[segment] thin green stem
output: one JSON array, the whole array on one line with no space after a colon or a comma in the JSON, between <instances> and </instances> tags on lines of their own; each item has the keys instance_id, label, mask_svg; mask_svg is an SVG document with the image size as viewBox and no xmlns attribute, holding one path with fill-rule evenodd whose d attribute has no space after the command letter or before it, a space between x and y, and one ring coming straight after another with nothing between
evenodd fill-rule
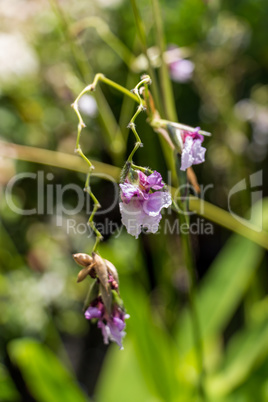
<instances>
[{"instance_id":1,"label":"thin green stem","mask_svg":"<svg viewBox=\"0 0 268 402\"><path fill-rule=\"evenodd\" d=\"M69 48L71 51L73 58L74 63L75 61L76 68L82 80L86 82L90 80L91 76L91 72L84 52L81 46L78 45L73 39L70 33L69 27L70 25L65 14L63 12L56 0L49 0L51 7L55 14L57 18L59 23L59 27L61 31L63 36L68 44Z\"/></svg>"},{"instance_id":2,"label":"thin green stem","mask_svg":"<svg viewBox=\"0 0 268 402\"><path fill-rule=\"evenodd\" d=\"M126 64L132 70L132 62L134 61L135 57L122 41L115 35L113 33L103 19L96 16L85 18L75 23L71 28L71 33L76 36L83 30L90 27L95 28L98 34L102 39Z\"/></svg>"},{"instance_id":3,"label":"thin green stem","mask_svg":"<svg viewBox=\"0 0 268 402\"><path fill-rule=\"evenodd\" d=\"M151 84L151 80L149 76L144 76L140 82L136 86L132 91L130 91L124 87L106 77L103 74L99 73L95 75L95 76L92 84L88 85L79 95L73 105L78 117L80 125L78 128L79 132L78 138L80 138L80 134L84 124L78 109L78 102L81 97L88 91L90 92L95 90L99 82L100 81L114 88L120 92L127 96L133 100L139 103L139 107L129 123L128 127L131 128L135 136L137 143L135 146L135 150L132 151L132 158L136 151L141 145L141 141L135 129L134 121L141 111L143 111L146 103L141 97L139 93L139 88L143 85L145 85L146 92L148 93L147 84ZM158 129L161 128L167 128L168 125L180 130L185 130L194 132L196 129L190 126L163 119L150 114L152 112L148 108L150 125L154 128ZM199 130L199 133L208 136L212 135L204 130ZM173 136L171 139L174 144ZM170 136L170 133L167 129L167 132ZM78 143L76 146L78 147Z\"/></svg>"},{"instance_id":4,"label":"thin green stem","mask_svg":"<svg viewBox=\"0 0 268 402\"><path fill-rule=\"evenodd\" d=\"M139 88L144 85L146 86L147 85L151 83L151 79L148 75L144 75L146 76L143 76L141 81L137 84L133 90L132 89L133 94L135 94L139 101L139 105L128 126L132 131L135 137L136 141L134 147L127 160L127 162L132 162L133 157L135 153L142 144L141 140L136 130L135 125L135 121L137 117L141 112L145 110L144 102L139 93Z\"/></svg>"},{"instance_id":5,"label":"thin green stem","mask_svg":"<svg viewBox=\"0 0 268 402\"><path fill-rule=\"evenodd\" d=\"M78 131L76 145L76 150L83 158L79 145L80 137L82 129L85 127L82 117L79 111L78 103L80 98L87 92L95 91L97 86L100 81L114 88L120 92L126 95L133 100L139 103L139 107L129 123L128 127L131 128L134 134L137 141L136 145L131 154L131 158L136 151L142 144L139 136L135 128L134 122L139 113L143 110L145 110L145 104L144 100L140 97L138 88L142 85L152 82L149 76L145 76L132 91L127 90L127 89L113 81L107 78L103 74L99 73L96 74L92 83L82 90L72 105L72 106L76 113L79 121L78 126Z\"/></svg>"},{"instance_id":6,"label":"thin green stem","mask_svg":"<svg viewBox=\"0 0 268 402\"><path fill-rule=\"evenodd\" d=\"M95 75L93 82L91 85L91 91L94 91L99 81L101 81L114 88L120 92L126 95L135 101L139 103L140 103L141 101L140 97L135 94L124 87L117 83L109 79L102 74L99 73ZM143 101L142 101L143 104L145 102Z\"/></svg>"},{"instance_id":7,"label":"thin green stem","mask_svg":"<svg viewBox=\"0 0 268 402\"><path fill-rule=\"evenodd\" d=\"M123 100L120 112L119 122L119 126L123 134L125 145L127 142L128 134L129 130L127 128L128 123L130 120L133 113L134 108L135 104L133 102L134 99L129 97L129 94L127 94L123 93ZM126 87L127 88L133 88L136 82L136 77L133 73L129 73L127 78ZM134 95L131 93L130 91L131 95ZM117 138L117 136L114 137Z\"/></svg>"},{"instance_id":8,"label":"thin green stem","mask_svg":"<svg viewBox=\"0 0 268 402\"><path fill-rule=\"evenodd\" d=\"M262 230L258 227L254 226L254 224L246 226L241 222L237 221L229 212L222 209L202 199L194 197L190 197L189 204L190 210L199 215L240 235L247 238L252 241L258 244L268 250L268 235L266 231Z\"/></svg>"},{"instance_id":9,"label":"thin green stem","mask_svg":"<svg viewBox=\"0 0 268 402\"><path fill-rule=\"evenodd\" d=\"M155 25L157 42L159 47L161 64L160 69L160 81L162 92L164 106L165 116L169 119L173 121L177 121L177 112L176 112L174 96L172 87L170 77L167 66L164 59L164 53L166 49L166 46L164 33L161 15L161 11L159 5L158 0L152 0L152 5Z\"/></svg>"},{"instance_id":10,"label":"thin green stem","mask_svg":"<svg viewBox=\"0 0 268 402\"><path fill-rule=\"evenodd\" d=\"M195 302L196 282L196 278L193 257L193 251L191 245L189 233L190 233L189 227L190 223L188 210L189 198L189 192L187 184L187 173L180 169L181 162L180 155L175 150L174 154L176 162L176 170L179 186L177 190L177 202L173 201L173 206L175 207L178 214L181 227L185 227L189 230L181 230L180 233L181 242L185 264L190 278L188 293L188 298L190 309L193 332L193 336L195 345L196 355L199 373L198 390L203 401L206 401L206 395L204 383L205 374L204 361L204 357L200 323Z\"/></svg>"},{"instance_id":11,"label":"thin green stem","mask_svg":"<svg viewBox=\"0 0 268 402\"><path fill-rule=\"evenodd\" d=\"M168 126L166 125L170 125L173 127L178 129L192 132L196 131L196 128L183 124L168 120L159 118L155 122L155 124L159 124L159 126L164 127ZM198 134L199 133L205 136L211 136L211 133L208 132L203 130L198 130Z\"/></svg>"},{"instance_id":12,"label":"thin green stem","mask_svg":"<svg viewBox=\"0 0 268 402\"><path fill-rule=\"evenodd\" d=\"M59 22L59 26L65 40L68 44L77 71L82 81L86 83L91 81L93 72L89 64L83 47L73 40L73 36L70 31L70 25L65 14L63 12L56 0L49 0L52 8ZM114 162L118 159L118 155L120 156L124 150L122 133L121 133L114 116L100 88L95 95L99 111L98 117L103 128L103 133L106 134L106 143ZM117 144L121 144L115 147L113 141L115 132L117 135Z\"/></svg>"},{"instance_id":13,"label":"thin green stem","mask_svg":"<svg viewBox=\"0 0 268 402\"><path fill-rule=\"evenodd\" d=\"M90 92L95 91L97 85L100 81L105 83L110 86L111 86L129 97L139 103L140 103L140 107L144 108L144 102L141 98L138 92L134 88L133 93L122 86L107 78L101 73L96 74L92 83L84 88L77 97L72 105L73 108L78 118L78 130L76 144L76 150L83 158L81 149L79 145L81 133L82 130L85 126L84 122L80 113L78 103L80 99L86 92ZM143 83L147 80L143 80L141 82Z\"/></svg>"},{"instance_id":14,"label":"thin green stem","mask_svg":"<svg viewBox=\"0 0 268 402\"><path fill-rule=\"evenodd\" d=\"M87 157L86 157L81 148L79 144L78 143L78 148L75 149L75 151L88 165L90 170L94 169L94 167Z\"/></svg>"},{"instance_id":15,"label":"thin green stem","mask_svg":"<svg viewBox=\"0 0 268 402\"><path fill-rule=\"evenodd\" d=\"M91 190L89 183L90 181L90 172L87 176L87 177L84 190L89 194L93 201L94 205L92 212L88 220L88 224L91 228L95 234L96 236L95 244L94 244L92 252L95 252L96 249L98 244L103 238L103 237L99 231L96 227L93 221L95 214L97 211L101 206L99 203L99 202Z\"/></svg>"},{"instance_id":16,"label":"thin green stem","mask_svg":"<svg viewBox=\"0 0 268 402\"><path fill-rule=\"evenodd\" d=\"M88 166L86 166L82 160L71 154L55 151L28 146L21 145L0 141L0 157L9 158L17 160L21 160L45 165L82 173L88 173ZM93 164L98 175L103 175L103 179L118 180L121 170L121 168L98 161L94 160ZM94 170L91 174L94 175Z\"/></svg>"},{"instance_id":17,"label":"thin green stem","mask_svg":"<svg viewBox=\"0 0 268 402\"><path fill-rule=\"evenodd\" d=\"M92 91L95 88L94 83L85 88L81 92L77 97L72 105L73 108L78 118L78 127L77 132L76 147L75 152L80 155L84 161L89 165L89 171L86 179L84 191L88 193L93 201L94 206L91 214L88 221L88 224L92 229L96 236L96 240L93 248L93 252L95 251L99 243L103 238L101 234L96 227L93 221L94 216L97 211L101 206L99 202L91 190L90 183L90 179L91 173L94 168L93 164L90 161L85 155L82 150L80 144L80 139L82 130L85 126L84 122L79 110L78 103L80 98L88 91Z\"/></svg>"},{"instance_id":18,"label":"thin green stem","mask_svg":"<svg viewBox=\"0 0 268 402\"><path fill-rule=\"evenodd\" d=\"M143 173L147 173L152 174L153 172L151 169L136 165L132 163L131 162L131 166L134 170L135 169L142 171Z\"/></svg>"},{"instance_id":19,"label":"thin green stem","mask_svg":"<svg viewBox=\"0 0 268 402\"><path fill-rule=\"evenodd\" d=\"M154 70L151 64L150 58L148 57L146 35L144 25L137 6L136 1L137 0L131 0L131 3L137 29L138 36L140 40L142 51L144 54L146 58L148 65L148 71L150 76L152 80L152 91L154 99L155 99L156 107L161 115L163 116L164 111L159 92L157 84L156 75Z\"/></svg>"},{"instance_id":20,"label":"thin green stem","mask_svg":"<svg viewBox=\"0 0 268 402\"><path fill-rule=\"evenodd\" d=\"M188 294L188 298L190 309L191 316L192 320L193 334L196 350L197 361L200 373L198 387L199 393L203 400L203 401L207 401L204 385L205 374L204 361L204 356L202 340L202 334L197 310L196 305L195 297L196 289L196 279L193 259L192 257L193 253L190 242L189 231L182 230L180 235L181 237L181 241L185 262L190 279ZM172 204L174 208L178 214L181 226L189 226L189 219L187 213L186 206L186 202L182 201L178 207L177 203L173 200Z\"/></svg>"}]
</instances>

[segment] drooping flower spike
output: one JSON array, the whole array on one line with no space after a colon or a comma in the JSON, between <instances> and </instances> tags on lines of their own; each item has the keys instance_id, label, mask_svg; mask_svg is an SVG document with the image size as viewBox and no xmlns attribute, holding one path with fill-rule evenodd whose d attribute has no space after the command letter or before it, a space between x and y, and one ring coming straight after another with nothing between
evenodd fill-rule
<instances>
[{"instance_id":1,"label":"drooping flower spike","mask_svg":"<svg viewBox=\"0 0 268 402\"><path fill-rule=\"evenodd\" d=\"M126 325L124 320L130 317L125 312L123 302L119 294L119 283L117 271L113 264L109 261L101 258L98 254L92 252L92 257L86 254L80 253L73 256L76 262L84 268L78 273L78 283L88 275L95 279L95 280L90 289L85 305L85 318L89 320L97 321L97 326L101 329L103 337L104 343L108 344L109 340L117 343L122 350L123 348L122 341L125 334L124 330Z\"/></svg>"},{"instance_id":2,"label":"drooping flower spike","mask_svg":"<svg viewBox=\"0 0 268 402\"><path fill-rule=\"evenodd\" d=\"M148 176L139 170L133 170L132 167L121 185L120 183L122 201L119 205L123 224L124 224L129 234L133 235L137 239L143 228L147 228L147 232L156 233L158 229L159 223L162 217L161 212L162 208L167 208L171 205L172 201L170 193L164 188L164 184L161 175L156 170Z\"/></svg>"}]
</instances>

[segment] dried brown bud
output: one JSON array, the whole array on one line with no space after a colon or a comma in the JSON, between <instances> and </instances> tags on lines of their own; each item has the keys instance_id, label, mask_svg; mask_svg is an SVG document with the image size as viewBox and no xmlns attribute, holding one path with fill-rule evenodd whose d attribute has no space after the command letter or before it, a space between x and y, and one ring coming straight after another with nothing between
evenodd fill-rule
<instances>
[{"instance_id":1,"label":"dried brown bud","mask_svg":"<svg viewBox=\"0 0 268 402\"><path fill-rule=\"evenodd\" d=\"M89 275L91 268L90 266L87 267L82 269L78 274L77 281L78 283L84 280L85 279L87 275Z\"/></svg>"},{"instance_id":2,"label":"dried brown bud","mask_svg":"<svg viewBox=\"0 0 268 402\"><path fill-rule=\"evenodd\" d=\"M102 284L107 291L108 289L108 276L107 267L105 262L98 254L94 253L92 253L94 265L94 268L96 272L96 274Z\"/></svg>"},{"instance_id":3,"label":"dried brown bud","mask_svg":"<svg viewBox=\"0 0 268 402\"><path fill-rule=\"evenodd\" d=\"M82 253L78 253L73 255L74 260L83 268L79 273L77 278L77 282L81 282L89 275L93 278L97 278L97 281L95 281L95 285L96 289L99 289L102 300L109 315L111 313L112 301L112 290L119 294L118 288L119 280L117 271L115 267L110 261L103 259L97 254L93 252L92 257L86 254Z\"/></svg>"},{"instance_id":4,"label":"dried brown bud","mask_svg":"<svg viewBox=\"0 0 268 402\"><path fill-rule=\"evenodd\" d=\"M101 258L98 254L94 253L92 253L94 264L94 268L96 272L96 274L100 282L100 292L103 302L108 313L109 315L111 312L112 297L111 290L108 280L108 268L105 260Z\"/></svg>"},{"instance_id":5,"label":"dried brown bud","mask_svg":"<svg viewBox=\"0 0 268 402\"><path fill-rule=\"evenodd\" d=\"M117 271L115 267L110 261L105 259L106 260L104 260L108 270L108 273L113 276L113 277L117 284L119 284L119 279Z\"/></svg>"},{"instance_id":6,"label":"dried brown bud","mask_svg":"<svg viewBox=\"0 0 268 402\"><path fill-rule=\"evenodd\" d=\"M92 257L87 254L83 253L76 253L78 254L73 254L73 257L77 264L82 265L80 266L86 267L92 264L93 260Z\"/></svg>"}]
</instances>

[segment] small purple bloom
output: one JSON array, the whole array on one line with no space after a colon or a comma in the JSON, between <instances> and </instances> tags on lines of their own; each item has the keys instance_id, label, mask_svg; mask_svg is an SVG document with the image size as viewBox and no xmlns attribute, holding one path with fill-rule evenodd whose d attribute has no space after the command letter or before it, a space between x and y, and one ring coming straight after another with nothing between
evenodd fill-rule
<instances>
[{"instance_id":1,"label":"small purple bloom","mask_svg":"<svg viewBox=\"0 0 268 402\"><path fill-rule=\"evenodd\" d=\"M129 318L129 315L124 312L116 303L114 306L113 311L111 315L108 314L103 304L100 295L97 300L94 300L85 312L85 318L88 319L98 318L98 322L97 326L101 329L104 343L108 345L109 340L117 343L121 350L122 348L123 350L122 341L126 333L123 330L126 328L125 319ZM95 304L97 306L91 306Z\"/></svg>"},{"instance_id":2,"label":"small purple bloom","mask_svg":"<svg viewBox=\"0 0 268 402\"><path fill-rule=\"evenodd\" d=\"M126 325L124 321L120 318L118 317L114 317L113 320L113 324L119 331L123 331L123 329L124 329Z\"/></svg>"},{"instance_id":3,"label":"small purple bloom","mask_svg":"<svg viewBox=\"0 0 268 402\"><path fill-rule=\"evenodd\" d=\"M110 331L110 336L111 340L115 341L120 347L120 349L123 349L122 342L122 338L124 337L125 333L123 330L124 329L126 325L124 321L119 318L116 317L112 319L114 320L108 321L107 325Z\"/></svg>"},{"instance_id":4,"label":"small purple bloom","mask_svg":"<svg viewBox=\"0 0 268 402\"><path fill-rule=\"evenodd\" d=\"M169 64L171 65L169 65L171 79L176 82L184 83L189 81L192 77L195 66L194 63L189 60L185 59L179 59Z\"/></svg>"},{"instance_id":5,"label":"small purple bloom","mask_svg":"<svg viewBox=\"0 0 268 402\"><path fill-rule=\"evenodd\" d=\"M166 62L169 68L171 79L176 82L184 83L190 80L192 77L195 66L193 62L185 58L185 52L181 49L175 45L168 46L165 56Z\"/></svg>"},{"instance_id":6,"label":"small purple bloom","mask_svg":"<svg viewBox=\"0 0 268 402\"><path fill-rule=\"evenodd\" d=\"M96 326L101 329L103 338L104 344L108 344L109 343L110 333L109 327L102 322L104 321L98 321L98 325Z\"/></svg>"},{"instance_id":7,"label":"small purple bloom","mask_svg":"<svg viewBox=\"0 0 268 402\"><path fill-rule=\"evenodd\" d=\"M205 155L206 149L203 147L201 145L204 139L204 137L197 132L201 129L197 127L194 132L184 131L182 135L183 141L183 146L181 158L181 170L185 171L186 169L195 164L199 164L205 161Z\"/></svg>"},{"instance_id":8,"label":"small purple bloom","mask_svg":"<svg viewBox=\"0 0 268 402\"><path fill-rule=\"evenodd\" d=\"M161 212L162 208L168 208L172 202L170 194L168 191L163 191L164 184L161 175L155 170L151 175L147 176L139 170L138 173L139 179L137 183L130 183L127 177L124 183L120 185L122 202L119 205L122 218L122 223L126 226L128 233L138 238L139 234L141 233L142 227L147 228L147 232L156 233L158 229L159 223L162 217Z\"/></svg>"},{"instance_id":9,"label":"small purple bloom","mask_svg":"<svg viewBox=\"0 0 268 402\"><path fill-rule=\"evenodd\" d=\"M151 175L147 177L147 183L149 187L155 190L159 190L163 188L164 184L161 175L156 171L154 171Z\"/></svg>"},{"instance_id":10,"label":"small purple bloom","mask_svg":"<svg viewBox=\"0 0 268 402\"><path fill-rule=\"evenodd\" d=\"M125 184L120 184L120 187L122 191L122 194L124 198L124 202L129 203L132 197L136 196L139 197L143 198L144 197L144 193L140 190L138 186L133 185L129 183L123 183Z\"/></svg>"},{"instance_id":11,"label":"small purple bloom","mask_svg":"<svg viewBox=\"0 0 268 402\"><path fill-rule=\"evenodd\" d=\"M86 310L85 315L85 317L86 319L99 318L101 317L102 313L101 309L97 307L91 307L91 306Z\"/></svg>"}]
</instances>

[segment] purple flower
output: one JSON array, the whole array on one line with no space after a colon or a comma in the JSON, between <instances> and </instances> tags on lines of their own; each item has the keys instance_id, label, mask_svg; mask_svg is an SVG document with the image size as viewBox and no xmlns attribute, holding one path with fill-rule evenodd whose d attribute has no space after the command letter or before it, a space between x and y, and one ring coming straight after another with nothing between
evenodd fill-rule
<instances>
[{"instance_id":1,"label":"purple flower","mask_svg":"<svg viewBox=\"0 0 268 402\"><path fill-rule=\"evenodd\" d=\"M129 318L129 315L124 312L121 307L115 303L112 313L109 315L106 310L103 302L100 296L95 300L94 300L88 308L85 313L85 318L90 319L98 318L98 322L97 326L101 329L103 337L104 343L108 345L109 340L115 342L119 345L120 349L123 349L122 340L125 335L124 329L126 325L125 323L125 319Z\"/></svg>"},{"instance_id":2,"label":"purple flower","mask_svg":"<svg viewBox=\"0 0 268 402\"><path fill-rule=\"evenodd\" d=\"M79 265L83 266L83 270L79 272L78 279L80 280L84 279L88 275L92 277L95 280L90 289L87 296L86 303L87 308L85 312L85 318L89 320L97 321L98 328L100 328L102 332L104 343L108 344L109 340L117 343L121 349L123 349L122 340L125 335L125 319L129 318L124 309L123 302L119 294L119 280L117 271L115 267L110 261L103 259L97 253L93 252L92 257L83 253L79 253L74 255L75 260ZM86 269L86 273L82 271Z\"/></svg>"},{"instance_id":3,"label":"purple flower","mask_svg":"<svg viewBox=\"0 0 268 402\"><path fill-rule=\"evenodd\" d=\"M134 185L127 182L125 183L120 185L122 192L123 201L128 204L134 196L138 197L139 198L147 198L148 194L144 191L139 188L139 185Z\"/></svg>"},{"instance_id":4,"label":"purple flower","mask_svg":"<svg viewBox=\"0 0 268 402\"><path fill-rule=\"evenodd\" d=\"M168 208L172 202L171 197L168 191L163 191L164 184L161 175L155 170L151 175L147 176L139 170L138 172L138 180L130 182L129 176L126 178L124 183L120 184L122 201L119 205L122 218L122 223L126 226L128 233L138 238L139 234L141 233L142 227L147 228L147 232L156 233L158 229L159 223L162 217L161 212L162 208Z\"/></svg>"},{"instance_id":5,"label":"purple flower","mask_svg":"<svg viewBox=\"0 0 268 402\"><path fill-rule=\"evenodd\" d=\"M186 169L195 164L199 164L205 161L205 155L206 149L203 147L201 145L204 139L204 137L197 132L201 129L197 127L194 132L187 131L183 131L182 136L183 142L183 146L181 158L181 170L185 171Z\"/></svg>"},{"instance_id":6,"label":"purple flower","mask_svg":"<svg viewBox=\"0 0 268 402\"><path fill-rule=\"evenodd\" d=\"M170 45L165 53L165 59L167 64L169 68L171 79L176 82L184 83L190 80L192 77L195 66L193 62L185 58L185 51L175 45Z\"/></svg>"},{"instance_id":7,"label":"purple flower","mask_svg":"<svg viewBox=\"0 0 268 402\"><path fill-rule=\"evenodd\" d=\"M192 77L194 69L195 68L194 63L189 60L185 59L178 59L178 60L171 62L169 65L171 79L176 82L184 83L190 80Z\"/></svg>"},{"instance_id":8,"label":"purple flower","mask_svg":"<svg viewBox=\"0 0 268 402\"><path fill-rule=\"evenodd\" d=\"M151 188L155 190L159 190L163 188L164 184L162 180L161 174L156 171L154 171L150 176L146 176L146 182L149 188Z\"/></svg>"},{"instance_id":9,"label":"purple flower","mask_svg":"<svg viewBox=\"0 0 268 402\"><path fill-rule=\"evenodd\" d=\"M97 307L93 307L91 306L86 310L85 315L85 317L86 319L99 318L101 317L102 313L101 309Z\"/></svg>"}]
</instances>

